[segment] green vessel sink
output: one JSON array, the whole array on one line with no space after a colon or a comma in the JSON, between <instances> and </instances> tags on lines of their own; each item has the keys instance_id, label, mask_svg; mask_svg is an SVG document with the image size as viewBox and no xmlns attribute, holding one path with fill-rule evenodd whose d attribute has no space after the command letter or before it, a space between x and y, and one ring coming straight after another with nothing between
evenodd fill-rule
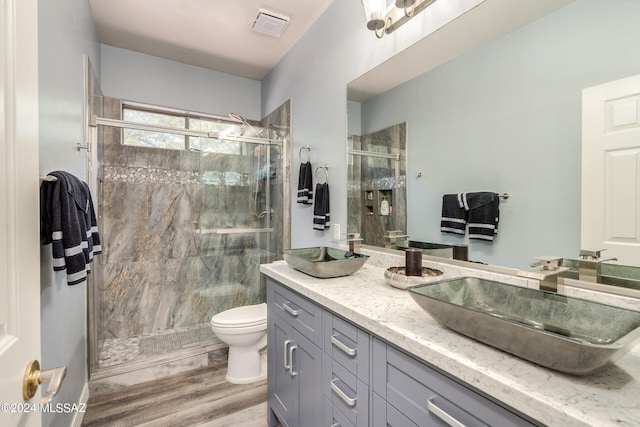
<instances>
[{"instance_id":1,"label":"green vessel sink","mask_svg":"<svg viewBox=\"0 0 640 427\"><path fill-rule=\"evenodd\" d=\"M368 260L369 256L330 247L314 247L308 248L283 250L283 257L287 264L293 268L311 276L321 278L331 278L351 275L360 269L364 264Z\"/></svg>"},{"instance_id":2,"label":"green vessel sink","mask_svg":"<svg viewBox=\"0 0 640 427\"><path fill-rule=\"evenodd\" d=\"M407 289L414 300L429 314L444 325L462 334L527 360L557 371L578 375L592 374L621 357L640 340L640 313L634 311L538 290L520 287L478 278L463 277L414 286Z\"/></svg>"}]
</instances>

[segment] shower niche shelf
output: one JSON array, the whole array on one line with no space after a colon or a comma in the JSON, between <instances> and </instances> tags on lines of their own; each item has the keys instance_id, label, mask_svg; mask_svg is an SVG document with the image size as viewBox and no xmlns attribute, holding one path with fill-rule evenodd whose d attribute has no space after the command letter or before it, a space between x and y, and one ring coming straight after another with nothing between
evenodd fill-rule
<instances>
[{"instance_id":1,"label":"shower niche shelf","mask_svg":"<svg viewBox=\"0 0 640 427\"><path fill-rule=\"evenodd\" d=\"M394 190L377 189L375 190L363 190L363 204L365 217L370 216L392 216L393 212ZM389 215L381 215L380 209L382 201L385 197L389 204Z\"/></svg>"}]
</instances>

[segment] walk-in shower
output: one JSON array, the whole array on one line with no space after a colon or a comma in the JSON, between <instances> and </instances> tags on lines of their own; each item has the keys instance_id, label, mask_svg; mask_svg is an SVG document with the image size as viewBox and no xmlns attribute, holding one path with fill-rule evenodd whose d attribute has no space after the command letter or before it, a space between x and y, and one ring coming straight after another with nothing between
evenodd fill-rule
<instances>
[{"instance_id":1,"label":"walk-in shower","mask_svg":"<svg viewBox=\"0 0 640 427\"><path fill-rule=\"evenodd\" d=\"M150 366L209 352L222 346L210 329L210 319L214 314L233 307L264 302L265 296L258 265L281 258L283 248L288 247L288 199L284 179L288 164L288 145L289 107L287 103L258 123L250 124L245 120L219 120L214 131L190 131L185 149L168 149L123 144L123 135L132 125L121 118L122 106L121 100L103 97L103 117L93 118L92 125L97 126L98 152L98 216L103 248L94 289L90 294L90 364L93 374L103 378L104 373ZM167 128L156 128L155 132L167 132ZM148 127L145 132L155 131Z\"/></svg>"}]
</instances>

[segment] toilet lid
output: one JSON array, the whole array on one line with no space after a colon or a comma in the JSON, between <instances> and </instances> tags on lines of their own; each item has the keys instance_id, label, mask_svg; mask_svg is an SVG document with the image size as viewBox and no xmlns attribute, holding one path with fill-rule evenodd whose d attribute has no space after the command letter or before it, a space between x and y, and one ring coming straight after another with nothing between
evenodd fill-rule
<instances>
[{"instance_id":1,"label":"toilet lid","mask_svg":"<svg viewBox=\"0 0 640 427\"><path fill-rule=\"evenodd\" d=\"M230 309L222 312L213 316L210 323L232 327L239 327L252 326L266 323L267 319L267 307L265 303L262 304L243 306Z\"/></svg>"}]
</instances>

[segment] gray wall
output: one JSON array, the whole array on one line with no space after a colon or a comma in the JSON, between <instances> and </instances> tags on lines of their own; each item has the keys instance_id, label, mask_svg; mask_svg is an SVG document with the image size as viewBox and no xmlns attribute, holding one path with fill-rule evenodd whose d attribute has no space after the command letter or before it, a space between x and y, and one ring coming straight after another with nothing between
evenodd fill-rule
<instances>
[{"instance_id":1,"label":"gray wall","mask_svg":"<svg viewBox=\"0 0 640 427\"><path fill-rule=\"evenodd\" d=\"M329 165L329 180L331 199L331 223L340 223L342 232L346 233L347 203L346 137L347 127L346 84L406 48L424 36L422 29L429 27L429 14L423 13L417 16L391 36L378 39L367 27L361 2L357 0L336 0L262 82L262 112L269 112L288 99L292 99L292 161L296 163L298 150L306 145L311 145L310 159L314 168L325 163ZM334 230L318 231L312 229L313 208L309 205L296 204L294 199L292 206L292 247L300 247L331 244ZM293 164L292 169L291 190L294 195L297 185L297 168ZM456 3L471 7L472 1L461 1Z\"/></svg>"},{"instance_id":2,"label":"gray wall","mask_svg":"<svg viewBox=\"0 0 640 427\"><path fill-rule=\"evenodd\" d=\"M258 81L164 59L102 44L102 90L105 96L204 113L226 115L231 112L239 114L248 119L258 120L262 118L260 110L261 83Z\"/></svg>"},{"instance_id":3,"label":"gray wall","mask_svg":"<svg viewBox=\"0 0 640 427\"><path fill-rule=\"evenodd\" d=\"M499 236L493 244L473 243L472 257L487 262L515 266L527 265L532 256L554 254L565 256L576 255L579 248L580 216L581 88L640 73L640 29L637 25L640 2L625 0L578 0L570 5L482 47L476 49L420 77L416 87L406 84L389 94L362 106L362 134L407 120L409 131L409 155L408 179L409 201L420 201L416 215L408 215L410 237L433 241L448 240L439 233L441 194L448 192L485 190L510 193L513 197L503 204ZM263 109L283 98L291 97L293 101L293 154L304 144L312 145L312 162L331 164L332 222L344 223L346 217L345 160L346 99L345 88L347 83L404 48L402 37L411 30L406 26L379 41L365 29L360 1L340 1L332 4L327 11L263 82ZM322 234L311 230L309 212L299 206L293 206L293 247L328 243L333 233ZM454 150L460 162L452 175L450 167L443 171L442 160L453 155L451 142L465 144L463 150ZM417 108L409 113L400 106L406 103ZM420 181L412 179L419 170L425 175ZM396 105L395 111L382 107Z\"/></svg>"},{"instance_id":4,"label":"gray wall","mask_svg":"<svg viewBox=\"0 0 640 427\"><path fill-rule=\"evenodd\" d=\"M53 1L40 0L39 5L39 79L40 171L43 175L54 170L65 170L83 179L85 175L84 155L76 150L75 144L84 141L85 122L84 116L85 54L89 55L95 67L99 69L100 60L97 36L87 0L65 0ZM41 249L41 289L42 355L41 364L44 370L65 365L68 370L66 379L54 403L77 403L87 380L86 325L86 285L67 286L65 272L52 272L51 245ZM43 426L69 426L74 414L60 414L44 413Z\"/></svg>"}]
</instances>

